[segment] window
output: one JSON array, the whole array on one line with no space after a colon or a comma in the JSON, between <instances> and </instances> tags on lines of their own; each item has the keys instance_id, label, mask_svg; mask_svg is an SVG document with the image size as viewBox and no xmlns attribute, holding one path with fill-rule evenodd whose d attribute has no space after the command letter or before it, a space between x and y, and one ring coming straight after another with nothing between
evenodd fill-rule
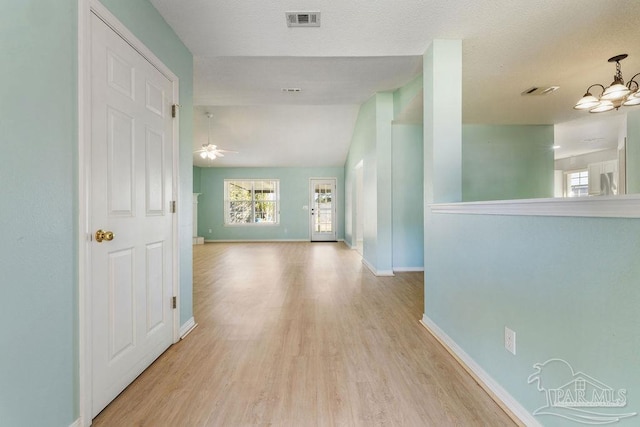
<instances>
[{"instance_id":1,"label":"window","mask_svg":"<svg viewBox=\"0 0 640 427\"><path fill-rule=\"evenodd\" d=\"M566 187L566 197L583 197L589 195L588 178L588 170L581 170L579 171L569 172L565 174L567 186Z\"/></svg>"},{"instance_id":2,"label":"window","mask_svg":"<svg viewBox=\"0 0 640 427\"><path fill-rule=\"evenodd\" d=\"M279 224L279 180L255 180L243 179L241 180L225 180L225 225L272 225Z\"/></svg>"}]
</instances>

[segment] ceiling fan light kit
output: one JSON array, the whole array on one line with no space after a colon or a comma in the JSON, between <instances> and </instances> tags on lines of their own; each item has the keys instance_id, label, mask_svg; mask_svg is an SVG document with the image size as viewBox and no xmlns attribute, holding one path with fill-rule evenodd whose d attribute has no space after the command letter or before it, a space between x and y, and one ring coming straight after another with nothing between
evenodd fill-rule
<instances>
[{"instance_id":1,"label":"ceiling fan light kit","mask_svg":"<svg viewBox=\"0 0 640 427\"><path fill-rule=\"evenodd\" d=\"M202 159L214 160L218 158L224 157L224 153L237 153L237 151L232 151L228 150L220 149L215 145L211 143L211 120L214 114L210 113L205 113L209 120L208 125L208 144L203 144L201 149L196 151Z\"/></svg>"},{"instance_id":2,"label":"ceiling fan light kit","mask_svg":"<svg viewBox=\"0 0 640 427\"><path fill-rule=\"evenodd\" d=\"M216 146L215 145L211 146L207 145L203 145L203 147L204 151L200 153L201 158L206 159L208 158L212 160L216 159L217 157L214 150L215 150Z\"/></svg>"},{"instance_id":3,"label":"ceiling fan light kit","mask_svg":"<svg viewBox=\"0 0 640 427\"><path fill-rule=\"evenodd\" d=\"M594 84L589 86L585 94L575 105L573 109L582 110L587 110L592 113L598 113L618 109L622 106L631 106L640 105L640 84L635 80L640 74L636 73L626 85L622 76L620 62L628 56L627 54L620 54L608 59L608 62L615 62L616 66L616 71L613 82L606 88L600 84ZM595 87L600 87L603 93L598 97L594 96L590 90Z\"/></svg>"}]
</instances>

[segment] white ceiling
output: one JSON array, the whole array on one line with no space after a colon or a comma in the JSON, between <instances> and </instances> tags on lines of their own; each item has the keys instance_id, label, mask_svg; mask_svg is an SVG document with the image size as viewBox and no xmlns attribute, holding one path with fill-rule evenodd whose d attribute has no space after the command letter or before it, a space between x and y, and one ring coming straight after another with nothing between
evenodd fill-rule
<instances>
[{"instance_id":1,"label":"white ceiling","mask_svg":"<svg viewBox=\"0 0 640 427\"><path fill-rule=\"evenodd\" d=\"M323 105L360 104L364 102L376 91L392 90L402 86L422 71L422 56L398 56L394 57L231 57L194 58L194 104L199 105ZM302 92L292 93L283 93L282 88L299 88Z\"/></svg>"},{"instance_id":2,"label":"white ceiling","mask_svg":"<svg viewBox=\"0 0 640 427\"><path fill-rule=\"evenodd\" d=\"M421 72L421 56L434 38L455 38L463 40L463 122L468 123L552 124L564 122L586 116L571 108L591 83L610 84L615 68L605 60L618 53L629 53L629 58L622 62L623 75L628 79L640 70L640 0L448 0L380 0L373 2L334 0L273 0L266 2L242 2L223 0L150 0L194 55L194 102L197 107L194 148L199 148L206 131L206 110L215 114L215 145L240 152L215 161L217 166L335 166L343 164L357 114L357 106L377 91L396 89ZM320 11L322 27L318 28L288 28L285 21L285 11ZM530 86L559 85L558 91L543 97L524 97L519 94ZM405 112L403 118L410 122L419 114L420 102L415 102L412 110ZM300 87L301 93L281 93L282 87Z\"/></svg>"},{"instance_id":3,"label":"white ceiling","mask_svg":"<svg viewBox=\"0 0 640 427\"><path fill-rule=\"evenodd\" d=\"M554 127L554 139L555 143L558 147L553 156L558 159L582 155L588 153L610 149L617 149L626 136L626 116L624 113L615 111L607 114L591 114L576 120L565 122L558 124Z\"/></svg>"},{"instance_id":4,"label":"white ceiling","mask_svg":"<svg viewBox=\"0 0 640 427\"><path fill-rule=\"evenodd\" d=\"M209 136L207 131L208 123L206 112L212 113L210 138L212 143L220 148L238 151L238 154L226 153L223 159L203 160L197 154L194 158L194 164L205 167L214 166L294 167L299 166L309 167L340 166L344 164L359 106L352 104L346 105L276 105L196 107L194 117L194 139L198 148L207 143Z\"/></svg>"}]
</instances>

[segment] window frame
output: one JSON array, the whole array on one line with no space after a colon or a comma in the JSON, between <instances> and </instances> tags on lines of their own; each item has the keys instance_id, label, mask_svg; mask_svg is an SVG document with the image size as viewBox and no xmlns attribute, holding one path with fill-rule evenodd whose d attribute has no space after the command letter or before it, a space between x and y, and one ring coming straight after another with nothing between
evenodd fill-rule
<instances>
[{"instance_id":1,"label":"window frame","mask_svg":"<svg viewBox=\"0 0 640 427\"><path fill-rule=\"evenodd\" d=\"M223 196L224 200L223 215L224 213L223 224L226 227L271 227L280 225L280 180L272 178L230 178L224 180L224 189ZM246 222L240 223L234 222L230 222L231 205L231 201L229 197L229 184L235 182L251 182L251 188L251 214L252 222ZM275 200L269 202L275 204L275 216L274 221L267 222L261 221L255 221L256 211L255 186L257 182L266 182L274 183L275 191Z\"/></svg>"},{"instance_id":2,"label":"window frame","mask_svg":"<svg viewBox=\"0 0 640 427\"><path fill-rule=\"evenodd\" d=\"M564 181L563 196L566 198L589 197L589 172L587 168L580 168L582 169L568 170L564 171L563 174ZM587 190L586 194L580 195L570 196L571 182L571 176L575 174L581 174L586 173L586 177L579 177L586 179L587 183L586 182Z\"/></svg>"}]
</instances>

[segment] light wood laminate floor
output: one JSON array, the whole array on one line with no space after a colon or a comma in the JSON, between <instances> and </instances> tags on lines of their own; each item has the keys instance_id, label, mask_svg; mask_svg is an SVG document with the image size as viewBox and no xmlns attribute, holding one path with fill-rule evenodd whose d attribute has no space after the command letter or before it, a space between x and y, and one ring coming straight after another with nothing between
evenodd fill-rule
<instances>
[{"instance_id":1,"label":"light wood laminate floor","mask_svg":"<svg viewBox=\"0 0 640 427\"><path fill-rule=\"evenodd\" d=\"M358 254L340 243L214 243L194 247L194 313L198 327L183 340L169 349L94 420L94 426L478 426L513 426L513 422L419 323L423 309L423 273L399 273L394 277L375 277L364 267Z\"/></svg>"}]
</instances>

